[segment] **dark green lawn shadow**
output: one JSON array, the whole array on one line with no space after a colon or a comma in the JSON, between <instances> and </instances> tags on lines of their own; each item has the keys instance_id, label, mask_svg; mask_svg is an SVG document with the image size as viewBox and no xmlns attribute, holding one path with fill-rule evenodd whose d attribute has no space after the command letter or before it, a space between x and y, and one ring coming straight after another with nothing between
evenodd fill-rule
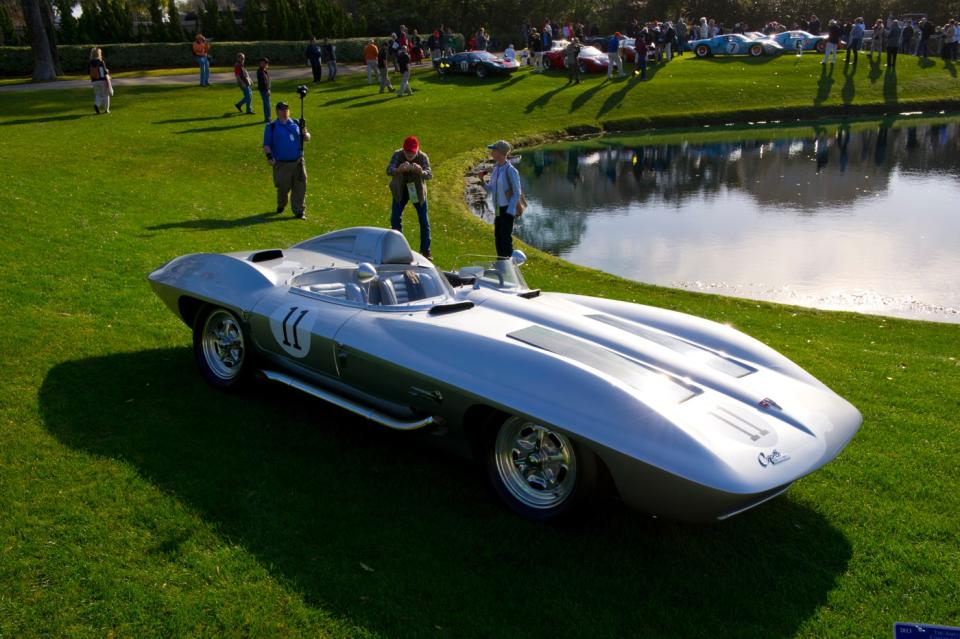
<instances>
[{"instance_id":1,"label":"dark green lawn shadow","mask_svg":"<svg viewBox=\"0 0 960 639\"><path fill-rule=\"evenodd\" d=\"M508 80L499 84L492 89L495 91L500 91L508 88L525 79L527 74L525 73L514 72L510 76Z\"/></svg>"},{"instance_id":2,"label":"dark green lawn shadow","mask_svg":"<svg viewBox=\"0 0 960 639\"><path fill-rule=\"evenodd\" d=\"M240 218L228 219L204 219L186 220L179 222L166 223L145 227L149 231L160 231L174 229L184 229L202 231L229 229L274 222L297 219L291 216L278 217L276 210Z\"/></svg>"},{"instance_id":3,"label":"dark green lawn shadow","mask_svg":"<svg viewBox=\"0 0 960 639\"><path fill-rule=\"evenodd\" d=\"M564 90L572 87L573 85L566 83L567 84L562 84L555 89L544 93L540 96L529 103L525 109L525 113L529 114L535 110L544 108L554 96Z\"/></svg>"},{"instance_id":4,"label":"dark green lawn shadow","mask_svg":"<svg viewBox=\"0 0 960 639\"><path fill-rule=\"evenodd\" d=\"M241 123L228 126L219 126L203 127L183 130L173 132L177 134L210 133L223 132L235 129L245 128L255 126L262 126L266 124L263 120L259 113L245 114L250 116L250 119ZM228 113L221 117L227 118L233 114ZM239 117L241 114L237 114Z\"/></svg>"},{"instance_id":5,"label":"dark green lawn shadow","mask_svg":"<svg viewBox=\"0 0 960 639\"><path fill-rule=\"evenodd\" d=\"M745 64L753 66L768 64L779 57L778 55L763 55L756 57L737 55L725 55L719 57L715 55L697 59L703 63L715 65L739 64Z\"/></svg>"},{"instance_id":6,"label":"dark green lawn shadow","mask_svg":"<svg viewBox=\"0 0 960 639\"><path fill-rule=\"evenodd\" d=\"M619 105L630 90L640 82L639 76L634 76L632 73L620 81L622 85L619 89L608 96L598 111L596 117L601 117Z\"/></svg>"},{"instance_id":7,"label":"dark green lawn shadow","mask_svg":"<svg viewBox=\"0 0 960 639\"><path fill-rule=\"evenodd\" d=\"M225 112L225 113L218 115L195 117L190 117L169 119L165 120L155 121L151 124L176 124L221 120L232 117L239 114L235 112Z\"/></svg>"},{"instance_id":8,"label":"dark green lawn shadow","mask_svg":"<svg viewBox=\"0 0 960 639\"><path fill-rule=\"evenodd\" d=\"M395 90L391 90L382 94L378 94L372 99L362 102L357 102L347 105L346 108L361 108L385 103L391 99L398 97Z\"/></svg>"},{"instance_id":9,"label":"dark green lawn shadow","mask_svg":"<svg viewBox=\"0 0 960 639\"><path fill-rule=\"evenodd\" d=\"M850 65L845 65L843 70L844 82L841 92L841 97L843 104L848 106L852 104L855 96L856 91L855 78L857 65L856 61Z\"/></svg>"},{"instance_id":10,"label":"dark green lawn shadow","mask_svg":"<svg viewBox=\"0 0 960 639\"><path fill-rule=\"evenodd\" d=\"M884 74L883 91L884 103L888 105L896 105L898 102L897 87L897 77L895 69L888 68Z\"/></svg>"},{"instance_id":11,"label":"dark green lawn shadow","mask_svg":"<svg viewBox=\"0 0 960 639\"><path fill-rule=\"evenodd\" d=\"M835 64L825 65L821 65L821 73L818 82L818 88L814 100L814 105L819 106L825 102L829 98L834 82L833 76L835 69Z\"/></svg>"},{"instance_id":12,"label":"dark green lawn shadow","mask_svg":"<svg viewBox=\"0 0 960 639\"><path fill-rule=\"evenodd\" d=\"M935 62L926 57L922 57L917 60L918 66L922 69L927 69L935 66Z\"/></svg>"},{"instance_id":13,"label":"dark green lawn shadow","mask_svg":"<svg viewBox=\"0 0 960 639\"><path fill-rule=\"evenodd\" d=\"M15 120L0 121L0 126L24 125L50 122L54 122L74 120L89 117L97 117L95 113L79 114L52 116L37 118L27 118Z\"/></svg>"},{"instance_id":14,"label":"dark green lawn shadow","mask_svg":"<svg viewBox=\"0 0 960 639\"><path fill-rule=\"evenodd\" d=\"M333 106L338 104L342 104L364 98L368 97L368 94L359 94L361 95L350 96L329 100L323 103L322 102L322 106Z\"/></svg>"},{"instance_id":15,"label":"dark green lawn shadow","mask_svg":"<svg viewBox=\"0 0 960 639\"><path fill-rule=\"evenodd\" d=\"M651 519L609 503L577 525L547 526L523 521L499 507L473 466L443 451L442 437L388 431L314 400L274 386L258 384L241 394L226 394L207 387L196 372L190 349L176 347L59 363L48 372L39 390L39 411L46 429L61 443L77 451L131 465L141 478L211 524L228 544L240 546L309 605L382 636L409 636L411 627L441 626L449 636L629 636L642 627L647 635L731 637L792 636L825 605L853 555L849 541L819 513L785 496L721 524L689 525ZM152 552L170 554L188 543L192 533L156 520L150 523ZM545 628L542 617L530 611L541 608L547 584L551 609L560 611ZM120 514L106 513L122 531L143 523ZM151 489L124 485L132 500ZM140 610L138 614L162 614L162 610Z\"/></svg>"},{"instance_id":16,"label":"dark green lawn shadow","mask_svg":"<svg viewBox=\"0 0 960 639\"><path fill-rule=\"evenodd\" d=\"M587 104L596 94L607 86L607 80L605 79L602 81L596 82L593 86L587 89L581 88L580 92L576 95L572 101L568 112L571 113L578 110Z\"/></svg>"},{"instance_id":17,"label":"dark green lawn shadow","mask_svg":"<svg viewBox=\"0 0 960 639\"><path fill-rule=\"evenodd\" d=\"M871 84L875 84L882 74L881 65L881 57L879 54L875 59L872 55L868 57L870 69L868 76Z\"/></svg>"},{"instance_id":18,"label":"dark green lawn shadow","mask_svg":"<svg viewBox=\"0 0 960 639\"><path fill-rule=\"evenodd\" d=\"M944 63L944 67L952 77L952 78L957 79L957 73L956 66L953 61L945 60Z\"/></svg>"}]
</instances>

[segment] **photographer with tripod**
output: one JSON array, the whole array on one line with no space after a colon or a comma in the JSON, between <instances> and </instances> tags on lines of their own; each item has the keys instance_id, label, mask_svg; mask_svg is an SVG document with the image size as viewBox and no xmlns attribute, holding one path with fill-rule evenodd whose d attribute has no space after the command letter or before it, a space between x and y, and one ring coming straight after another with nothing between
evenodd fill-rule
<instances>
[{"instance_id":1,"label":"photographer with tripod","mask_svg":"<svg viewBox=\"0 0 960 639\"><path fill-rule=\"evenodd\" d=\"M277 214L283 213L288 200L288 195L292 192L292 207L295 217L305 219L305 200L307 176L303 156L303 142L311 140L303 116L303 100L307 93L307 86L301 85L296 88L301 100L301 116L298 122L289 118L289 105L282 101L276 105L277 118L265 126L263 140L263 149L268 161L273 168L273 179L277 192Z\"/></svg>"}]
</instances>

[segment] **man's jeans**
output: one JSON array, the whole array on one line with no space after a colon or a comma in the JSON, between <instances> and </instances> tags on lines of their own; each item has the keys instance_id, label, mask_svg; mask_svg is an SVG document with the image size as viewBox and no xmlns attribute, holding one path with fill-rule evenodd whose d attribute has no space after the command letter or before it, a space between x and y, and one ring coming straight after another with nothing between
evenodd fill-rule
<instances>
[{"instance_id":1,"label":"man's jeans","mask_svg":"<svg viewBox=\"0 0 960 639\"><path fill-rule=\"evenodd\" d=\"M246 113L253 113L252 108L252 90L250 86L242 87L243 94L243 98L239 102L235 104L235 107L239 109L242 105L246 105Z\"/></svg>"},{"instance_id":2,"label":"man's jeans","mask_svg":"<svg viewBox=\"0 0 960 639\"><path fill-rule=\"evenodd\" d=\"M208 56L199 56L198 59L200 70L200 86L205 86L209 85L210 65Z\"/></svg>"},{"instance_id":3,"label":"man's jeans","mask_svg":"<svg viewBox=\"0 0 960 639\"><path fill-rule=\"evenodd\" d=\"M425 255L430 252L431 240L431 235L428 214L428 205L426 199L425 201L413 205L417 212L420 230L420 243L419 252ZM406 198L400 202L392 200L391 228L398 231L402 232L402 213L410 198Z\"/></svg>"},{"instance_id":4,"label":"man's jeans","mask_svg":"<svg viewBox=\"0 0 960 639\"><path fill-rule=\"evenodd\" d=\"M271 119L271 100L269 92L260 92L262 100L263 107L264 121L269 123Z\"/></svg>"}]
</instances>

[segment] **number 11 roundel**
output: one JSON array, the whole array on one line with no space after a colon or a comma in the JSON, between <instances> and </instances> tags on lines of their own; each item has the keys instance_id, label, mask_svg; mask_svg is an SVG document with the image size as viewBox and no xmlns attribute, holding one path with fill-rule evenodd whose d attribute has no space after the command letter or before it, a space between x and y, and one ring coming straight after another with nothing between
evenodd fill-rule
<instances>
[{"instance_id":1,"label":"number 11 roundel","mask_svg":"<svg viewBox=\"0 0 960 639\"><path fill-rule=\"evenodd\" d=\"M293 305L285 305L278 308L270 317L270 327L274 338L284 351L293 356L299 358L306 357L310 349L312 328L316 317L316 310L310 307Z\"/></svg>"}]
</instances>

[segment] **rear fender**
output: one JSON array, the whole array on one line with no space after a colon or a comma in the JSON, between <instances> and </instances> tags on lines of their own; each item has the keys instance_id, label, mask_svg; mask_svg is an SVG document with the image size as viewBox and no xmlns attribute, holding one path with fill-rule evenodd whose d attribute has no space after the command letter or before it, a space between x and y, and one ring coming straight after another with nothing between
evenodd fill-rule
<instances>
[{"instance_id":1,"label":"rear fender","mask_svg":"<svg viewBox=\"0 0 960 639\"><path fill-rule=\"evenodd\" d=\"M196 303L189 300L213 304L241 314L251 309L257 300L276 285L276 278L273 272L257 264L226 255L202 253L188 255L176 258L152 272L148 277L152 287L167 307L189 325L193 319L186 316L196 309Z\"/></svg>"}]
</instances>

